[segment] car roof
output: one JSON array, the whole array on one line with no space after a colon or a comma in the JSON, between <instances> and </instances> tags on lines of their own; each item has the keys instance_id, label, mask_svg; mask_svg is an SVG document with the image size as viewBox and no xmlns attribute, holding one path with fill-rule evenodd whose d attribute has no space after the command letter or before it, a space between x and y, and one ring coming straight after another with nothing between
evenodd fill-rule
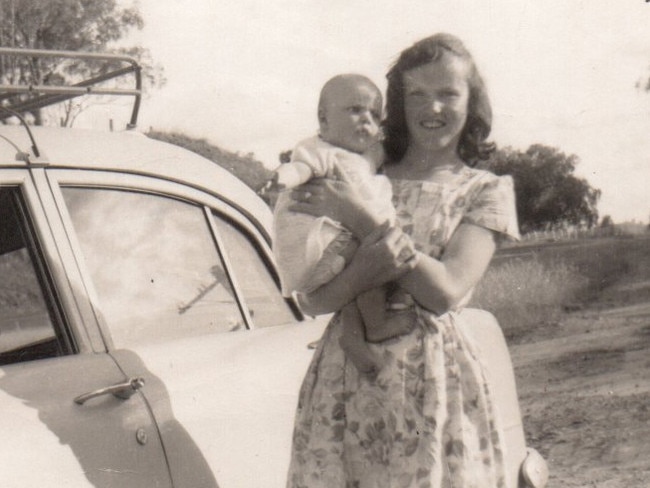
<instances>
[{"instance_id":1,"label":"car roof","mask_svg":"<svg viewBox=\"0 0 650 488\"><path fill-rule=\"evenodd\" d=\"M33 157L32 142L25 127L5 125L0 127L0 167L24 167L26 163L16 156L18 152L31 153L31 163L56 168L115 171L125 173L157 177L183 183L207 192L229 203L248 216L268 238L272 216L267 205L244 183L219 165L197 154L178 146L150 138L140 132L132 130L115 132L52 127L29 126L40 155L37 159Z\"/></svg>"}]
</instances>

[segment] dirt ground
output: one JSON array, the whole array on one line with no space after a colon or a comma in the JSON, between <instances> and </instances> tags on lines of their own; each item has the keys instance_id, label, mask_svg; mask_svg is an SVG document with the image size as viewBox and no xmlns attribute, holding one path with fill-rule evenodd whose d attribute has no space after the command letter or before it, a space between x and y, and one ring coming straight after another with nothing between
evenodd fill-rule
<instances>
[{"instance_id":1,"label":"dirt ground","mask_svg":"<svg viewBox=\"0 0 650 488\"><path fill-rule=\"evenodd\" d=\"M550 473L549 488L569 487L602 488L650 488L650 280L627 280L613 286L595 303L569 311L557 324L530 331L511 346L511 350L528 444L538 449L548 461Z\"/></svg>"}]
</instances>

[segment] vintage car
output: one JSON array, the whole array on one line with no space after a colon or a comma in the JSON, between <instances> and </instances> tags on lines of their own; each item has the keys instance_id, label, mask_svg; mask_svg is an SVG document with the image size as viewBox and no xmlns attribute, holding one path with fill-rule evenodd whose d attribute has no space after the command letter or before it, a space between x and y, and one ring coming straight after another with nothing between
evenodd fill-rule
<instances>
[{"instance_id":1,"label":"vintage car","mask_svg":"<svg viewBox=\"0 0 650 488\"><path fill-rule=\"evenodd\" d=\"M327 318L305 318L295 304L281 296L270 246L271 214L266 204L238 179L212 162L179 147L151 139L133 129L109 132L28 126L18 114L20 107L0 109L15 122L0 126L0 452L0 486L5 487L52 486L81 487L202 487L243 488L284 486L290 451L293 418L300 383L313 352L309 345L320 337ZM492 378L507 439L507 457L511 486L525 486L521 471L526 451L512 367L502 334L495 321L492 326L472 331ZM41 98L78 95L78 89L30 87ZM18 90L2 86L0 92L5 100Z\"/></svg>"}]
</instances>

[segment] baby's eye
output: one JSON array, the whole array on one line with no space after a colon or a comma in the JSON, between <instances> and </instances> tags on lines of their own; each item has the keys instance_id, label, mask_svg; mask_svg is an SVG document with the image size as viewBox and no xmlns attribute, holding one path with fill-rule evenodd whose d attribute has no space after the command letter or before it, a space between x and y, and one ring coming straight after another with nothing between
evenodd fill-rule
<instances>
[{"instance_id":1,"label":"baby's eye","mask_svg":"<svg viewBox=\"0 0 650 488\"><path fill-rule=\"evenodd\" d=\"M450 89L451 90L444 90L441 92L441 96L445 98L450 99L456 98L460 96L460 94L458 91Z\"/></svg>"},{"instance_id":2,"label":"baby's eye","mask_svg":"<svg viewBox=\"0 0 650 488\"><path fill-rule=\"evenodd\" d=\"M357 114L362 113L365 108L359 105L356 105L348 107L348 111L352 114Z\"/></svg>"}]
</instances>

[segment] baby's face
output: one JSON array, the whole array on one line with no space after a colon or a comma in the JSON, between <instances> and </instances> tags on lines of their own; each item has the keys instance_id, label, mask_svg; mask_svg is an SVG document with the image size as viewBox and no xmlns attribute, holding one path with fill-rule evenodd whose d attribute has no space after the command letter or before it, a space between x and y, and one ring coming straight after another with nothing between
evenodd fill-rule
<instances>
[{"instance_id":1,"label":"baby's face","mask_svg":"<svg viewBox=\"0 0 650 488\"><path fill-rule=\"evenodd\" d=\"M380 124L382 109L382 97L377 89L364 83L341 83L330 90L323 106L320 116L320 134L323 139L333 145L358 153L362 153L378 142L380 135Z\"/></svg>"}]
</instances>

